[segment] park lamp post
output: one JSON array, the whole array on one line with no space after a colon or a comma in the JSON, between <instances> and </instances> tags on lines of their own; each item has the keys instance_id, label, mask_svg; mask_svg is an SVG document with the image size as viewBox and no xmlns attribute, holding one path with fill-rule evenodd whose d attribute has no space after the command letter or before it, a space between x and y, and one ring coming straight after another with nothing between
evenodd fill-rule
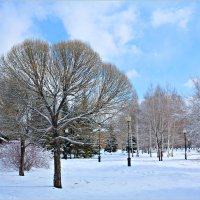
<instances>
[{"instance_id":1,"label":"park lamp post","mask_svg":"<svg viewBox=\"0 0 200 200\"><path fill-rule=\"evenodd\" d=\"M128 156L127 160L128 164L127 162L128 166L131 166L131 162L130 151L130 129L131 117L129 114L127 118L128 128Z\"/></svg>"},{"instance_id":2,"label":"park lamp post","mask_svg":"<svg viewBox=\"0 0 200 200\"><path fill-rule=\"evenodd\" d=\"M187 160L187 142L186 133L187 133L186 129L183 129L184 138L185 144L185 160Z\"/></svg>"},{"instance_id":3,"label":"park lamp post","mask_svg":"<svg viewBox=\"0 0 200 200\"><path fill-rule=\"evenodd\" d=\"M99 140L99 149L98 162L101 162L101 151L100 153L101 149L101 138L100 129L100 125L98 126Z\"/></svg>"}]
</instances>

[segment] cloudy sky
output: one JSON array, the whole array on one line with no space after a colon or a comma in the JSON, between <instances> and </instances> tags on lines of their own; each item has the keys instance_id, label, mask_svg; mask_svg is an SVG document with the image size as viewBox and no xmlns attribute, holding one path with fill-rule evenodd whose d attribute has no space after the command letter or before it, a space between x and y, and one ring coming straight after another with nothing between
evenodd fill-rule
<instances>
[{"instance_id":1,"label":"cloudy sky","mask_svg":"<svg viewBox=\"0 0 200 200\"><path fill-rule=\"evenodd\" d=\"M127 74L141 99L151 84L155 86L159 84L163 86L169 85L176 88L179 93L185 97L192 95L193 89L191 81L200 75L200 1L194 1L171 0L127 1L123 0L113 1L66 1L62 0L54 1L37 0L24 1L0 0L0 54L5 54L13 45L21 42L25 39L31 38L35 39L39 38L52 43L62 40L78 39L90 44L93 49L98 52L104 61L113 63L122 71Z\"/></svg>"}]
</instances>

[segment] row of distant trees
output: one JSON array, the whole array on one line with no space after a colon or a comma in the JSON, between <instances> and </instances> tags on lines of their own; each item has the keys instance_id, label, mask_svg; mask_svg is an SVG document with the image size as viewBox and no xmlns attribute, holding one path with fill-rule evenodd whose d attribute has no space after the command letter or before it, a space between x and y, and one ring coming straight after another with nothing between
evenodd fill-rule
<instances>
[{"instance_id":1,"label":"row of distant trees","mask_svg":"<svg viewBox=\"0 0 200 200\"><path fill-rule=\"evenodd\" d=\"M155 87L151 86L146 93L143 100L139 103L136 92L133 96L133 101L128 105L124 112L120 115L118 115L115 121L115 130L117 134L118 142L122 146L126 145L127 138L127 134L120 134L123 132L127 132L127 122L126 118L127 114L131 115L132 119L131 133L132 133L137 142L136 152L136 156L139 156L139 151L148 152L152 157L152 152L157 152L157 154L159 161L163 161L163 152L166 152L168 157L170 156L174 157L174 149L180 148L184 147L185 140L183 132L184 128L186 131L186 142L188 148L200 148L200 79L194 79L194 94L192 97L185 99L178 94L176 90L169 87L162 88L159 85Z\"/></svg>"}]
</instances>

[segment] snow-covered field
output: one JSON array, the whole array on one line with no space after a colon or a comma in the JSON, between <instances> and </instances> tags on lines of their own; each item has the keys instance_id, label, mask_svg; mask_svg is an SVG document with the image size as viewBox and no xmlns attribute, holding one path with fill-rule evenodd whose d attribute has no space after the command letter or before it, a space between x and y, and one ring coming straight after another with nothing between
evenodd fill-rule
<instances>
[{"instance_id":1,"label":"snow-covered field","mask_svg":"<svg viewBox=\"0 0 200 200\"><path fill-rule=\"evenodd\" d=\"M132 166L127 168L127 155L120 152L112 154L106 153L107 154L102 153L102 162L98 163L96 158L88 159L82 159L62 160L62 177L63 189L57 189L52 187L53 175L53 163L51 169L34 169L27 173L27 171L25 177L19 177L18 172L0 168L0 200L70 200L154 200L184 200L188 199L195 200L200 200L200 155L195 152L190 152L188 156L188 160L184 160L184 152L175 152L175 158L167 158L165 155L163 163L156 160L155 153L151 159L147 154L143 154L138 158L132 158Z\"/></svg>"}]
</instances>

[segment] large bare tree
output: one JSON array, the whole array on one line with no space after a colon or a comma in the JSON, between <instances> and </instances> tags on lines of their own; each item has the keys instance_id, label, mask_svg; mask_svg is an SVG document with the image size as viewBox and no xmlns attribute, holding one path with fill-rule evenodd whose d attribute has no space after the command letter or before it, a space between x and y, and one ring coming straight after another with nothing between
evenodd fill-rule
<instances>
[{"instance_id":1,"label":"large bare tree","mask_svg":"<svg viewBox=\"0 0 200 200\"><path fill-rule=\"evenodd\" d=\"M131 86L126 76L117 70L115 66L103 63L97 53L92 50L90 46L79 41L74 41L62 42L51 45L43 41L37 40L27 40L20 44L15 46L10 50L6 56L1 58L1 64L5 71L6 76L15 79L19 86L29 94L29 100L40 103L40 110L37 103L29 105L30 109L42 117L47 126L37 131L43 132L44 136L49 136L54 149L54 186L58 188L62 188L61 179L61 165L60 156L61 152L60 147L62 139L76 143L71 138L63 136L63 129L66 129L69 125L77 120L96 119L100 116L105 119L116 113L119 108L123 108L123 102L130 97ZM87 109L81 110L77 113L77 109L73 109L84 95L87 95L89 103ZM67 106L67 109L62 109Z\"/></svg>"}]
</instances>

